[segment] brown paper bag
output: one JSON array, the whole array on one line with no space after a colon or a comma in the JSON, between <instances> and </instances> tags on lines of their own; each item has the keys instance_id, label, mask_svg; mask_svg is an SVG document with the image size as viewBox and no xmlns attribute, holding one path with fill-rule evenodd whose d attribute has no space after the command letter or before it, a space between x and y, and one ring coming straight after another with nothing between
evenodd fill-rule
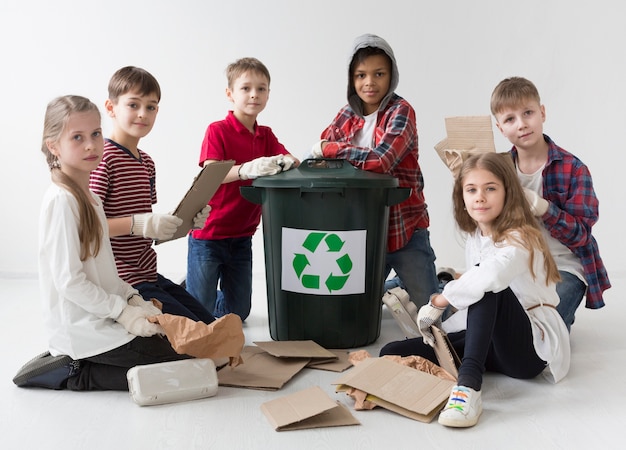
<instances>
[{"instance_id":1,"label":"brown paper bag","mask_svg":"<svg viewBox=\"0 0 626 450\"><path fill-rule=\"evenodd\" d=\"M148 319L154 323L158 323L163 328L168 339L175 351L180 354L185 354L199 358L209 358L214 359L228 357L230 361L230 366L235 367L243 362L240 355L245 342L242 326L242 322L239 316L235 314L228 314L207 325L203 322L197 322L186 317L167 314L162 314Z\"/></svg>"}]
</instances>

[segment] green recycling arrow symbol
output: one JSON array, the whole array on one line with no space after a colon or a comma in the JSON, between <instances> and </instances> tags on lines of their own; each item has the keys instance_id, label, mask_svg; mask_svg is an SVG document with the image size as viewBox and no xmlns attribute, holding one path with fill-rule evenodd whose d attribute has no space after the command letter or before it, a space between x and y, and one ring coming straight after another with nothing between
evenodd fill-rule
<instances>
[{"instance_id":1,"label":"green recycling arrow symbol","mask_svg":"<svg viewBox=\"0 0 626 450\"><path fill-rule=\"evenodd\" d=\"M311 253L315 253L323 240L326 244L328 253L340 252L345 243L337 234L333 233L316 232L312 232L307 235L302 245L303 248ZM345 285L348 279L353 266L352 260L348 254L344 254L335 260L338 268L342 275L336 275L331 272L325 280L325 285L330 292L342 289ZM302 253L295 253L292 264L294 270L303 287L311 289L320 289L320 284L321 276L316 274L308 274L304 273L307 267L311 265L306 255Z\"/></svg>"}]
</instances>

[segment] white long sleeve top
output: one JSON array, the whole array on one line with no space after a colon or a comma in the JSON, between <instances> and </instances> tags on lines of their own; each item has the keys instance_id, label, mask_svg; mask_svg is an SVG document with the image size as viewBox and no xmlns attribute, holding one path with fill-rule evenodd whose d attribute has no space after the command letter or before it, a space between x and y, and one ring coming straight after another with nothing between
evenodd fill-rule
<instances>
[{"instance_id":1,"label":"white long sleeve top","mask_svg":"<svg viewBox=\"0 0 626 450\"><path fill-rule=\"evenodd\" d=\"M130 295L137 292L134 288L119 278L110 244L105 214L100 199L92 193L96 210L104 231L98 255L81 262L78 229L79 213L77 199L69 192L53 183L45 194L40 211L39 226L39 278L44 322L49 344L49 350L52 355L64 354L76 359L97 355L125 344L135 338L114 320L120 315Z\"/></svg>"},{"instance_id":2,"label":"white long sleeve top","mask_svg":"<svg viewBox=\"0 0 626 450\"><path fill-rule=\"evenodd\" d=\"M468 235L465 245L466 270L459 279L451 281L444 287L443 294L453 307L464 311L471 305L481 300L486 292L500 292L509 286L528 315L532 328L534 346L538 356L548 364L547 376L556 383L568 373L570 362L570 344L568 331L560 315L554 307L560 302L554 283L545 284L546 274L544 267L542 253L536 249L533 264L535 279L531 275L528 263L530 255L526 249L506 243L496 246L489 236L484 238L478 229L474 234Z\"/></svg>"}]
</instances>

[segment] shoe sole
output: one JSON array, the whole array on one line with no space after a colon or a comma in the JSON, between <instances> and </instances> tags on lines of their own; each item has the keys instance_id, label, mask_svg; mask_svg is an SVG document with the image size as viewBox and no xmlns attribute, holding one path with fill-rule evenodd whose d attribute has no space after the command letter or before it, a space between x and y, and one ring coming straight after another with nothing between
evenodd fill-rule
<instances>
[{"instance_id":1,"label":"shoe sole","mask_svg":"<svg viewBox=\"0 0 626 450\"><path fill-rule=\"evenodd\" d=\"M448 419L440 415L438 421L439 424L450 427L461 428L471 427L477 424L482 413L482 406L481 406L475 419L471 421L464 419L457 420L453 419Z\"/></svg>"},{"instance_id":2,"label":"shoe sole","mask_svg":"<svg viewBox=\"0 0 626 450\"><path fill-rule=\"evenodd\" d=\"M24 386L31 379L40 375L69 364L72 360L69 356L63 355L53 357L49 352L45 352L30 360L21 368L13 379L14 384L18 386Z\"/></svg>"}]
</instances>

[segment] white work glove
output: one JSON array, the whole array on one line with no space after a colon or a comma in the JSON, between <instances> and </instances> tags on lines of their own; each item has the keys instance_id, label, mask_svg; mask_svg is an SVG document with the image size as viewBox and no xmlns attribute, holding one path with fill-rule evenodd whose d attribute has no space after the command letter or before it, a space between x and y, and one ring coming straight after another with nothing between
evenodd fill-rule
<instances>
[{"instance_id":1,"label":"white work glove","mask_svg":"<svg viewBox=\"0 0 626 450\"><path fill-rule=\"evenodd\" d=\"M549 206L549 202L543 198L536 192L532 190L527 188L523 188L524 193L526 198L528 202L532 213L536 216L540 217L544 215L547 211Z\"/></svg>"},{"instance_id":2,"label":"white work glove","mask_svg":"<svg viewBox=\"0 0 626 450\"><path fill-rule=\"evenodd\" d=\"M317 142L312 146L311 151L311 157L314 159L320 159L324 158L324 156L322 148L322 144L329 141L325 140L319 140L321 141Z\"/></svg>"},{"instance_id":3,"label":"white work glove","mask_svg":"<svg viewBox=\"0 0 626 450\"><path fill-rule=\"evenodd\" d=\"M207 205L200 211L196 214L193 220L193 228L195 229L199 229L203 228L209 215L211 210L211 206Z\"/></svg>"},{"instance_id":4,"label":"white work glove","mask_svg":"<svg viewBox=\"0 0 626 450\"><path fill-rule=\"evenodd\" d=\"M143 213L145 214L137 214L132 216L131 235L140 235L146 238L157 240L166 240L171 238L183 221L175 215L167 214Z\"/></svg>"},{"instance_id":5,"label":"white work glove","mask_svg":"<svg viewBox=\"0 0 626 450\"><path fill-rule=\"evenodd\" d=\"M239 167L238 174L240 179L243 180L253 179L264 176L273 175L281 172L282 168L279 164L279 160L278 156L274 156L270 157L260 157L248 162L244 163Z\"/></svg>"},{"instance_id":6,"label":"white work glove","mask_svg":"<svg viewBox=\"0 0 626 450\"><path fill-rule=\"evenodd\" d=\"M148 337L152 336L156 334L163 333L163 329L160 325L149 322L147 319L152 314L147 314L142 307L139 306L127 305L122 311L121 315L115 320L119 323L131 334L136 335L134 336Z\"/></svg>"},{"instance_id":7,"label":"white work glove","mask_svg":"<svg viewBox=\"0 0 626 450\"><path fill-rule=\"evenodd\" d=\"M291 169L294 165L296 162L295 158L289 155L278 155L277 157L278 165L281 166L283 172Z\"/></svg>"},{"instance_id":8,"label":"white work glove","mask_svg":"<svg viewBox=\"0 0 626 450\"><path fill-rule=\"evenodd\" d=\"M149 316L153 316L157 315L162 314L162 311L154 305L152 301L146 300L139 294L135 294L128 299L128 304L132 306L137 306L141 308Z\"/></svg>"},{"instance_id":9,"label":"white work glove","mask_svg":"<svg viewBox=\"0 0 626 450\"><path fill-rule=\"evenodd\" d=\"M421 307L418 312L417 319L417 325L425 343L431 346L434 346L434 336L431 330L431 326L441 327L441 318L446 308L435 307L429 301L429 303Z\"/></svg>"}]
</instances>

